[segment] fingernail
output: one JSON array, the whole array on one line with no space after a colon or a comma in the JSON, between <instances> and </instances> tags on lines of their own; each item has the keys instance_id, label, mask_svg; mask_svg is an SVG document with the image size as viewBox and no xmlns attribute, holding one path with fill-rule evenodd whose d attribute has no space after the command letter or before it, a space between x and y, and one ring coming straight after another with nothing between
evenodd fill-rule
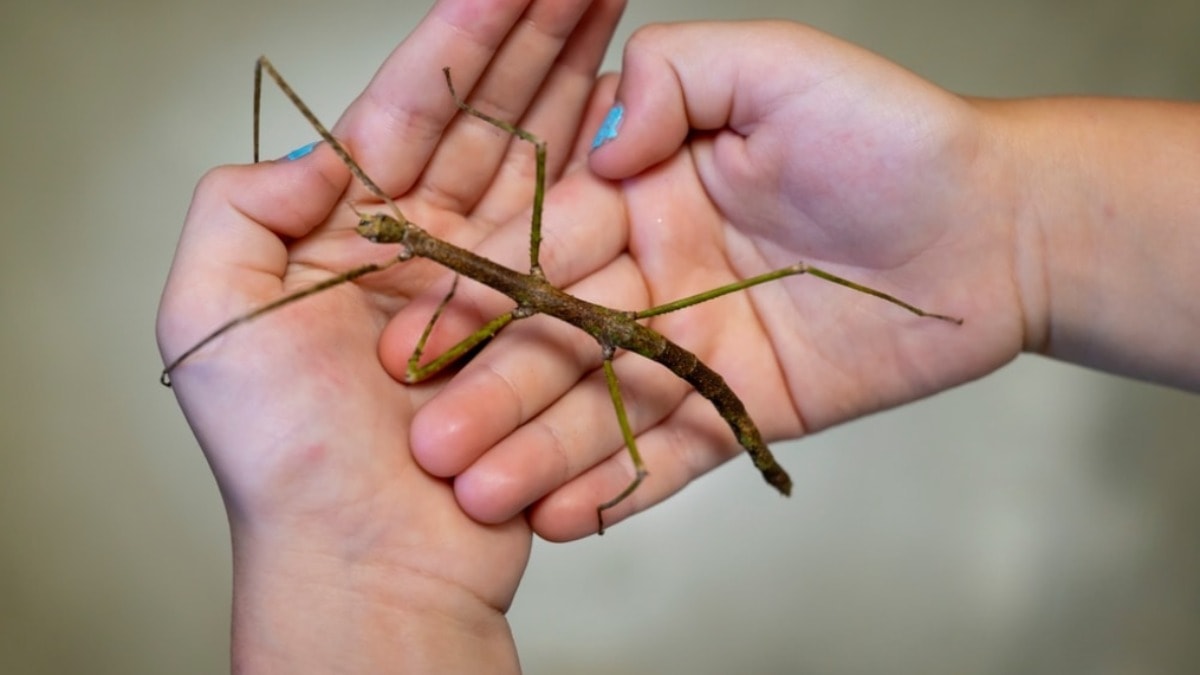
<instances>
[{"instance_id":1,"label":"fingernail","mask_svg":"<svg viewBox=\"0 0 1200 675\"><path fill-rule=\"evenodd\" d=\"M610 141L614 140L617 136L623 118L624 108L622 104L616 103L609 110L602 124L596 134L592 142L591 149L595 150Z\"/></svg>"},{"instance_id":2,"label":"fingernail","mask_svg":"<svg viewBox=\"0 0 1200 675\"><path fill-rule=\"evenodd\" d=\"M311 153L320 142L321 141L315 141L306 145L296 149L287 154L284 159L288 161L294 161L306 156Z\"/></svg>"}]
</instances>

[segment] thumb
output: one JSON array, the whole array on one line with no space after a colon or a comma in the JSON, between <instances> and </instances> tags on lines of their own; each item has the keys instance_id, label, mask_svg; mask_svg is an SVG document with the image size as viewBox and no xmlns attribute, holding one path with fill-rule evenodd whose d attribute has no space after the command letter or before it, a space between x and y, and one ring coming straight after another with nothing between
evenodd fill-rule
<instances>
[{"instance_id":1,"label":"thumb","mask_svg":"<svg viewBox=\"0 0 1200 675\"><path fill-rule=\"evenodd\" d=\"M210 171L197 185L160 303L157 326L160 348L165 358L174 358L188 341L194 342L213 326L279 293L288 262L287 241L303 236L327 218L345 188L349 174L329 149L322 147L314 155L295 162L266 162L252 165L224 166Z\"/></svg>"},{"instance_id":2,"label":"thumb","mask_svg":"<svg viewBox=\"0 0 1200 675\"><path fill-rule=\"evenodd\" d=\"M780 22L741 22L737 23L686 23L649 25L638 30L628 41L624 54L622 72L614 106L596 136L589 164L595 173L609 179L627 178L671 156L680 148L692 130L712 131L727 128L746 136L770 110L770 102L795 91L795 74L788 78L770 77L783 65L792 71L798 41L816 32L796 24Z\"/></svg>"}]
</instances>

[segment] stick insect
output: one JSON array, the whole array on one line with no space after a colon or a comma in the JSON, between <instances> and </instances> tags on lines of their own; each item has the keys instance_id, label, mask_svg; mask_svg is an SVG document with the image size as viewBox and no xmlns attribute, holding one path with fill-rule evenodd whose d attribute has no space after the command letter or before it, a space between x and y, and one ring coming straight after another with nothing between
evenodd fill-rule
<instances>
[{"instance_id":1,"label":"stick insect","mask_svg":"<svg viewBox=\"0 0 1200 675\"><path fill-rule=\"evenodd\" d=\"M162 372L161 383L170 387L170 374L184 361L230 329L290 303L416 257L428 259L456 273L451 289L434 311L409 360L403 382L412 384L428 379L476 349L510 323L539 314L550 315L583 330L598 342L602 356L602 367L625 446L632 461L634 475L630 483L613 498L596 506L599 535L604 533L604 513L629 497L648 475L626 412L613 362L617 350L628 350L657 362L688 383L714 406L767 482L786 497L792 489L791 479L773 456L741 400L720 375L690 352L640 321L785 277L806 274L881 299L919 316L961 325L962 319L923 310L892 295L801 262L668 303L641 310L617 310L578 299L551 285L539 264L547 143L527 131L476 109L457 94L448 68L443 69L447 88L459 110L534 146L536 170L531 221L529 273L515 271L437 238L406 219L392 198L377 186L264 56L258 59L255 69L254 127L254 161L258 163L260 103L264 70L355 176L391 213L359 214L357 233L372 242L400 244L400 253L386 262L363 265L278 299L224 323L168 364ZM497 317L425 365L420 364L425 345L440 314L452 298L460 274L503 293L516 303L512 310Z\"/></svg>"}]
</instances>

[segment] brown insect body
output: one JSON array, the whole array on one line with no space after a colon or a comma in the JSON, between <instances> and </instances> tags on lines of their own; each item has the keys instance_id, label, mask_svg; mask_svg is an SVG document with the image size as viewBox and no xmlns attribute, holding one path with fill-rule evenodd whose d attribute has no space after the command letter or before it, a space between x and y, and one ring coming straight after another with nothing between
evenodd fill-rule
<instances>
[{"instance_id":1,"label":"brown insect body","mask_svg":"<svg viewBox=\"0 0 1200 675\"><path fill-rule=\"evenodd\" d=\"M637 321L635 312L615 310L574 297L551 285L542 275L521 273L434 237L411 222L402 222L387 214L362 215L357 231L366 238L379 243L399 243L405 248L400 257L413 256L428 259L504 294L517 303L515 319L541 313L555 317L592 335L606 352L616 349L631 351L655 361L692 385L695 390L710 401L732 430L739 443L749 454L766 481L784 495L790 495L792 484L790 477L774 458L741 400L728 385L722 376L702 362L695 354Z\"/></svg>"}]
</instances>

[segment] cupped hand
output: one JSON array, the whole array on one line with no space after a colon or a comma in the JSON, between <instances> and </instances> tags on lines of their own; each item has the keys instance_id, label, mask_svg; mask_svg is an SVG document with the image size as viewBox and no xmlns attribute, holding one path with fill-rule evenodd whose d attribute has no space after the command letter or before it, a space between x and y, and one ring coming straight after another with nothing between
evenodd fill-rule
<instances>
[{"instance_id":1,"label":"cupped hand","mask_svg":"<svg viewBox=\"0 0 1200 675\"><path fill-rule=\"evenodd\" d=\"M609 103L624 106L617 136L590 154L590 169L567 175L547 196L546 248L573 294L611 306L634 309L660 304L803 260L931 311L962 317L963 325L914 316L893 304L806 276L791 277L653 319L649 325L693 351L728 380L769 440L792 438L941 390L989 372L1017 355L1024 342L1015 250L1013 180L993 157L986 119L970 101L943 91L880 57L796 23L657 25L637 32L628 45L619 84L610 78L597 86L587 134L594 130ZM596 342L576 330L534 320L515 326L484 351L419 412L413 428L414 454L427 470L455 478L456 496L468 513L484 522L502 522L529 508L535 530L547 539L568 540L596 531L595 506L620 492L633 476L598 363ZM650 477L629 499L604 515L609 524L648 507L740 452L728 428L706 401L656 364L626 353L617 359L617 371ZM423 320L406 310L384 336L383 354L392 372L399 372ZM605 241L623 235L628 251L597 269L590 241ZM503 258L518 241L512 234L480 249ZM598 270L585 278L570 272L572 255ZM475 298L473 306L502 312L504 300Z\"/></svg>"}]
</instances>

